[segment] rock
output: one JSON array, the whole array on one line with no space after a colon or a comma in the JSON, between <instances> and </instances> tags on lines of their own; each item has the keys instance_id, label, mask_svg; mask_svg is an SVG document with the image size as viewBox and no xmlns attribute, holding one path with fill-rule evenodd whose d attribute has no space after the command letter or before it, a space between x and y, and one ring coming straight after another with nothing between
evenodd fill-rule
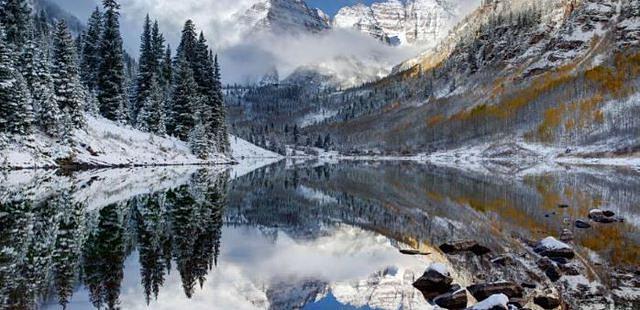
<instances>
[{"instance_id":1,"label":"rock","mask_svg":"<svg viewBox=\"0 0 640 310\"><path fill-rule=\"evenodd\" d=\"M571 247L565 243L559 241L553 237L548 237L538 242L534 249L535 252L542 256L551 257L563 257L568 259L572 259L575 257L575 253Z\"/></svg>"},{"instance_id":2,"label":"rock","mask_svg":"<svg viewBox=\"0 0 640 310\"><path fill-rule=\"evenodd\" d=\"M575 227L583 229L586 229L591 228L591 224L583 220L576 220L575 223Z\"/></svg>"},{"instance_id":3,"label":"rock","mask_svg":"<svg viewBox=\"0 0 640 310\"><path fill-rule=\"evenodd\" d=\"M548 258L545 257L538 260L536 263L538 266L552 282L555 282L559 280L561 276L559 271L555 264Z\"/></svg>"},{"instance_id":4,"label":"rock","mask_svg":"<svg viewBox=\"0 0 640 310\"><path fill-rule=\"evenodd\" d=\"M603 213L603 215L607 217L611 217L615 216L615 213L612 211L608 210L605 210L601 213Z\"/></svg>"},{"instance_id":5,"label":"rock","mask_svg":"<svg viewBox=\"0 0 640 310\"><path fill-rule=\"evenodd\" d=\"M464 252L471 252L479 256L487 254L491 252L491 250L479 244L473 240L459 240L461 241L456 241L449 243L442 244L439 248L446 254L456 254Z\"/></svg>"},{"instance_id":6,"label":"rock","mask_svg":"<svg viewBox=\"0 0 640 310\"><path fill-rule=\"evenodd\" d=\"M447 292L451 289L453 280L448 271L446 266L438 263L434 263L426 270L424 274L413 283L414 287L422 292L426 299L432 298L440 294Z\"/></svg>"},{"instance_id":7,"label":"rock","mask_svg":"<svg viewBox=\"0 0 640 310\"><path fill-rule=\"evenodd\" d=\"M573 264L566 264L558 266L560 270L564 275L576 276L580 275L580 272L579 267Z\"/></svg>"},{"instance_id":8,"label":"rock","mask_svg":"<svg viewBox=\"0 0 640 310\"><path fill-rule=\"evenodd\" d=\"M560 236L560 240L564 242L569 242L573 240L573 235L572 231L567 229L563 229Z\"/></svg>"},{"instance_id":9,"label":"rock","mask_svg":"<svg viewBox=\"0 0 640 310\"><path fill-rule=\"evenodd\" d=\"M505 266L510 263L512 262L512 258L510 256L504 255L499 255L491 260L491 262L497 265L501 266Z\"/></svg>"},{"instance_id":10,"label":"rock","mask_svg":"<svg viewBox=\"0 0 640 310\"><path fill-rule=\"evenodd\" d=\"M470 309L475 310L509 310L508 306L509 298L504 294L496 294L488 297L470 308Z\"/></svg>"},{"instance_id":11,"label":"rock","mask_svg":"<svg viewBox=\"0 0 640 310\"><path fill-rule=\"evenodd\" d=\"M538 297L534 297L534 303L544 309L553 309L557 308L561 305L561 301L557 298L552 296L536 296Z\"/></svg>"},{"instance_id":12,"label":"rock","mask_svg":"<svg viewBox=\"0 0 640 310\"><path fill-rule=\"evenodd\" d=\"M564 265L569 263L569 260L567 258L561 257L548 257L554 262L555 262L559 265Z\"/></svg>"},{"instance_id":13,"label":"rock","mask_svg":"<svg viewBox=\"0 0 640 310\"><path fill-rule=\"evenodd\" d=\"M519 285L513 282L507 281L501 281L503 282L498 282L481 284L477 284L467 287L467 290L478 300L483 300L487 298L492 295L499 294L503 294L510 298L519 298L523 297L523 288Z\"/></svg>"},{"instance_id":14,"label":"rock","mask_svg":"<svg viewBox=\"0 0 640 310\"><path fill-rule=\"evenodd\" d=\"M401 249L398 251L402 254L409 255L429 255L432 253L424 252L412 249Z\"/></svg>"},{"instance_id":15,"label":"rock","mask_svg":"<svg viewBox=\"0 0 640 310\"><path fill-rule=\"evenodd\" d=\"M467 305L468 300L467 299L467 295L465 289L458 289L458 290L446 293L438 296L434 299L434 303L439 306L446 309L464 309Z\"/></svg>"},{"instance_id":16,"label":"rock","mask_svg":"<svg viewBox=\"0 0 640 310\"><path fill-rule=\"evenodd\" d=\"M528 302L522 298L510 298L508 304L509 307L512 308L519 309L523 308L523 304L524 305Z\"/></svg>"},{"instance_id":17,"label":"rock","mask_svg":"<svg viewBox=\"0 0 640 310\"><path fill-rule=\"evenodd\" d=\"M569 205L564 204L560 204L559 206L558 204L558 207L564 209L565 208L569 208Z\"/></svg>"},{"instance_id":18,"label":"rock","mask_svg":"<svg viewBox=\"0 0 640 310\"><path fill-rule=\"evenodd\" d=\"M522 287L532 289L534 289L538 286L534 283L530 282L522 282L521 285Z\"/></svg>"},{"instance_id":19,"label":"rock","mask_svg":"<svg viewBox=\"0 0 640 310\"><path fill-rule=\"evenodd\" d=\"M589 213L588 217L593 221L600 223L604 223L605 224L617 222L620 220L612 217L616 214L615 213L611 211L605 211L598 209L593 209L589 211Z\"/></svg>"}]
</instances>

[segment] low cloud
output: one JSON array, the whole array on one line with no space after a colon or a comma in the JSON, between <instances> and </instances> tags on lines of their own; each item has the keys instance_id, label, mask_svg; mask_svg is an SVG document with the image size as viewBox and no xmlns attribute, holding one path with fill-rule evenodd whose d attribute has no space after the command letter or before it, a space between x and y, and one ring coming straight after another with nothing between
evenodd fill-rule
<instances>
[{"instance_id":1,"label":"low cloud","mask_svg":"<svg viewBox=\"0 0 640 310\"><path fill-rule=\"evenodd\" d=\"M123 22L137 29L142 26L133 23L139 23L147 12L154 19L158 19L162 29L169 41L174 47L179 41L180 31L185 20L192 19L205 34L211 46L220 54L223 71L223 78L226 83L244 83L258 80L273 68L277 68L281 77L285 77L300 66L319 66L327 71L342 75L358 74L362 77L386 74L393 66L415 54L415 49L391 47L359 32L347 30L333 30L317 34L247 33L237 22L234 16L248 9L259 0L127 0L122 2Z\"/></svg>"}]
</instances>

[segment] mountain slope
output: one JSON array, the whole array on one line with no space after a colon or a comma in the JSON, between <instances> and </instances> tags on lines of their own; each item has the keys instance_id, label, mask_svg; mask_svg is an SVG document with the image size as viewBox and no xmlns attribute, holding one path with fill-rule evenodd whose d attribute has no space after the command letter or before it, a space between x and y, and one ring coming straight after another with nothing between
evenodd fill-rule
<instances>
[{"instance_id":1,"label":"mountain slope","mask_svg":"<svg viewBox=\"0 0 640 310\"><path fill-rule=\"evenodd\" d=\"M286 33L317 33L326 30L330 28L326 14L317 9L311 9L301 0L260 0L246 11L238 14L235 19L246 28L246 32L263 32Z\"/></svg>"},{"instance_id":2,"label":"mountain slope","mask_svg":"<svg viewBox=\"0 0 640 310\"><path fill-rule=\"evenodd\" d=\"M378 82L331 97L336 104L344 106L335 117L321 125L308 129L309 133L318 131L338 137L338 145L343 150L354 148L379 148L388 151L415 153L457 147L464 145L507 140L519 140L559 147L575 147L600 144L602 152L630 153L640 146L640 124L632 115L638 115L640 104L634 95L640 83L639 27L640 5L639 1L587 0L561 0L543 1L501 0L485 4L464 20L453 30L452 35L435 49L398 67L396 73Z\"/></svg>"},{"instance_id":3,"label":"mountain slope","mask_svg":"<svg viewBox=\"0 0 640 310\"><path fill-rule=\"evenodd\" d=\"M424 48L429 48L433 47L445 38L450 29L466 14L469 9L477 6L479 1L422 0L412 0L404 2L397 0L389 0L384 2L376 2L369 7L360 3L350 7L344 7L336 14L333 24L336 28L355 29L392 45L415 45Z\"/></svg>"}]
</instances>

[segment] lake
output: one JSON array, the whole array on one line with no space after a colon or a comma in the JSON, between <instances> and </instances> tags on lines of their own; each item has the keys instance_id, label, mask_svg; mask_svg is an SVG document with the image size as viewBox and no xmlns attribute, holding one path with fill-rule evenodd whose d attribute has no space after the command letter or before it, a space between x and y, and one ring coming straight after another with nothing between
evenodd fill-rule
<instances>
[{"instance_id":1,"label":"lake","mask_svg":"<svg viewBox=\"0 0 640 310\"><path fill-rule=\"evenodd\" d=\"M252 171L221 167L188 167L138 168L72 172L45 170L23 170L0 173L0 309L92 309L96 308L155 309L432 309L435 301L411 285L431 266L445 266L454 284L464 287L476 284L510 281L526 287L523 296L510 301L532 306L534 297L556 295L573 308L605 308L638 309L640 297L640 172L628 169L559 166L521 170L492 164L480 169L464 169L406 162L336 162L284 161ZM553 262L534 249L539 240L552 236L575 251L575 258L563 261L554 257ZM445 254L440 245L469 239L491 252L480 255L467 251ZM593 208L613 212L609 224L587 217ZM429 255L405 255L400 250L419 251ZM576 228L576 219L588 224L590 228ZM476 302L469 294L469 306Z\"/></svg>"}]
</instances>

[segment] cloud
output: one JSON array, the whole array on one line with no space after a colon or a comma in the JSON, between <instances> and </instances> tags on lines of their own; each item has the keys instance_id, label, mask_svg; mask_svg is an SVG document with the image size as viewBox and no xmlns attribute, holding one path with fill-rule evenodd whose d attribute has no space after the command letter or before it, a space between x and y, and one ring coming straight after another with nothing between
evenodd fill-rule
<instances>
[{"instance_id":1,"label":"cloud","mask_svg":"<svg viewBox=\"0 0 640 310\"><path fill-rule=\"evenodd\" d=\"M415 54L414 49L390 47L359 32L343 30L328 31L318 35L274 33L247 33L247 29L237 23L236 16L246 11L259 0L127 0L122 2L123 22L135 29L142 26L137 25L148 12L153 19L158 19L162 29L172 46L177 44L182 26L186 19L192 19L205 34L211 46L220 55L224 81L228 83L238 83L255 82L275 67L283 78L301 66L313 66L346 79L350 77L358 77L351 84L362 82L388 73L393 66Z\"/></svg>"}]
</instances>

